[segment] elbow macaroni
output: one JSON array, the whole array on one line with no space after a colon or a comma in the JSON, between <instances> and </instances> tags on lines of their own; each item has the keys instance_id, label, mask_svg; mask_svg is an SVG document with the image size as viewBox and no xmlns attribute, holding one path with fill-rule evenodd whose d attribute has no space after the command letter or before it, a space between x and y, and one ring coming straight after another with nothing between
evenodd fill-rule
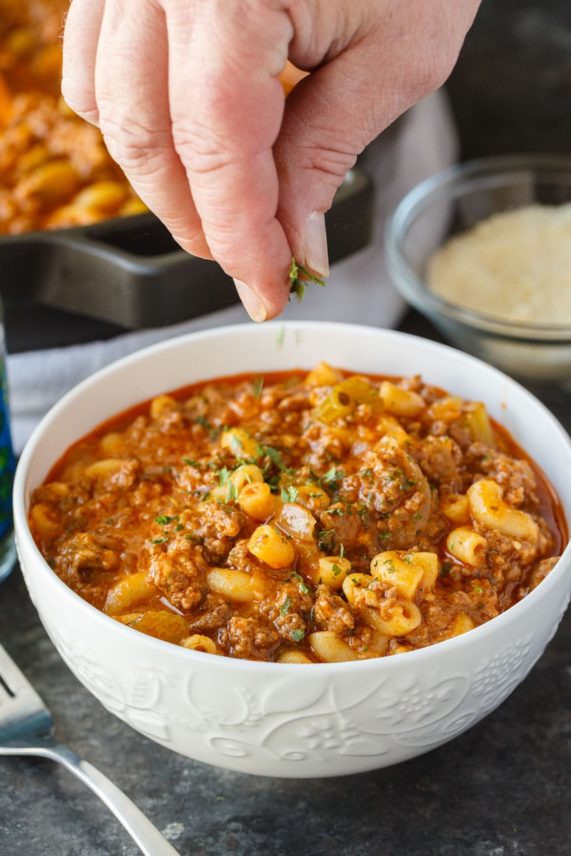
<instances>
[{"instance_id":1,"label":"elbow macaroni","mask_svg":"<svg viewBox=\"0 0 571 856\"><path fill-rule=\"evenodd\" d=\"M248 542L248 549L256 558L275 569L289 568L295 560L295 551L290 541L278 530L272 525L265 524L258 527L254 532Z\"/></svg>"},{"instance_id":2,"label":"elbow macaroni","mask_svg":"<svg viewBox=\"0 0 571 856\"><path fill-rule=\"evenodd\" d=\"M470 522L470 510L468 496L461 494L447 494L440 499L440 508L445 517L452 522L459 525Z\"/></svg>"},{"instance_id":3,"label":"elbow macaroni","mask_svg":"<svg viewBox=\"0 0 571 856\"><path fill-rule=\"evenodd\" d=\"M313 650L319 658L326 662L340 662L353 660L357 660L357 654L348 644L335 633L330 631L317 631L309 635L308 640Z\"/></svg>"},{"instance_id":4,"label":"elbow macaroni","mask_svg":"<svg viewBox=\"0 0 571 856\"><path fill-rule=\"evenodd\" d=\"M426 406L424 399L416 393L402 388L389 381L382 381L380 389L380 397L385 408L388 412L398 416L413 417L419 414Z\"/></svg>"},{"instance_id":5,"label":"elbow macaroni","mask_svg":"<svg viewBox=\"0 0 571 856\"><path fill-rule=\"evenodd\" d=\"M419 627L422 621L422 615L417 605L411 601L405 600L398 600L394 602L395 603L383 605L376 620L375 625L379 631L388 637L399 637L407 635Z\"/></svg>"},{"instance_id":6,"label":"elbow macaroni","mask_svg":"<svg viewBox=\"0 0 571 856\"><path fill-rule=\"evenodd\" d=\"M216 568L208 572L207 577L207 581L208 585L211 590L228 598L233 601L242 602L251 602L254 598L251 577L248 573L241 571Z\"/></svg>"},{"instance_id":7,"label":"elbow macaroni","mask_svg":"<svg viewBox=\"0 0 571 856\"><path fill-rule=\"evenodd\" d=\"M455 558L467 565L474 567L478 567L485 561L488 545L485 537L466 527L460 527L451 531L448 536L446 542L447 551Z\"/></svg>"},{"instance_id":8,"label":"elbow macaroni","mask_svg":"<svg viewBox=\"0 0 571 856\"><path fill-rule=\"evenodd\" d=\"M400 597L410 600L414 598L419 587L425 590L430 590L434 587L438 574L439 564L437 554L428 552L416 552L386 551L375 556L371 563L371 572L373 576L379 579L388 586L394 586Z\"/></svg>"},{"instance_id":9,"label":"elbow macaroni","mask_svg":"<svg viewBox=\"0 0 571 856\"><path fill-rule=\"evenodd\" d=\"M506 536L537 543L539 536L539 528L537 524L529 514L513 508L506 503L503 499L501 488L496 482L490 479L485 479L473 483L467 491L471 514L478 523L486 529L495 530Z\"/></svg>"}]
</instances>

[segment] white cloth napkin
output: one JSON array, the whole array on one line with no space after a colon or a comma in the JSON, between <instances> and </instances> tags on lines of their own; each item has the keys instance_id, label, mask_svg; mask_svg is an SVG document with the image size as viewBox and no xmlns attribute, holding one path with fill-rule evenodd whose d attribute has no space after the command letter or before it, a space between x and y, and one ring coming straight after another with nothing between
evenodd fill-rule
<instances>
[{"instance_id":1,"label":"white cloth napkin","mask_svg":"<svg viewBox=\"0 0 571 856\"><path fill-rule=\"evenodd\" d=\"M390 282L384 259L383 234L387 217L402 196L418 182L453 163L456 157L456 138L447 101L443 93L439 91L416 105L393 131L380 136L365 152L364 164L375 184L375 218L372 239L368 247L334 266L325 289L309 286L302 303L292 302L283 315L284 319L307 319L338 320L387 327L396 326L402 315L405 306ZM192 331L247 321L247 315L239 304L195 319L170 326L127 333L110 340L74 346L10 355L7 360L13 439L16 452L20 451L39 420L58 399L80 381L102 367L145 346Z\"/></svg>"}]
</instances>

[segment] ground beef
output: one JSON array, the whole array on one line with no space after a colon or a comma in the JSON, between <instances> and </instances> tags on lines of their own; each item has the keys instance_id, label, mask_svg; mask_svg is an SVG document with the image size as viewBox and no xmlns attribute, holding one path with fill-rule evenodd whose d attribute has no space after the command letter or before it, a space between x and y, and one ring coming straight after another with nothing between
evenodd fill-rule
<instances>
[{"instance_id":1,"label":"ground beef","mask_svg":"<svg viewBox=\"0 0 571 856\"><path fill-rule=\"evenodd\" d=\"M265 619L260 616L247 617L238 615L234 615L228 622L226 628L219 630L217 640L220 647L233 657L262 660L270 659L272 653L280 641L280 637L276 629Z\"/></svg>"},{"instance_id":2,"label":"ground beef","mask_svg":"<svg viewBox=\"0 0 571 856\"><path fill-rule=\"evenodd\" d=\"M317 589L317 595L314 610L314 619L316 624L320 629L342 634L354 628L354 618L351 610L346 602L339 596L332 593L328 586L324 585L320 585Z\"/></svg>"},{"instance_id":3,"label":"ground beef","mask_svg":"<svg viewBox=\"0 0 571 856\"><path fill-rule=\"evenodd\" d=\"M192 512L186 512L181 515L181 522L185 528L201 541L211 564L224 561L238 536L245 521L244 514L237 508L228 504L207 501L198 504Z\"/></svg>"},{"instance_id":4,"label":"ground beef","mask_svg":"<svg viewBox=\"0 0 571 856\"><path fill-rule=\"evenodd\" d=\"M268 574L268 567L259 562L248 550L248 539L240 539L235 544L230 551L226 560L226 567L234 569L244 571L248 573L253 573L257 570L262 570Z\"/></svg>"},{"instance_id":5,"label":"ground beef","mask_svg":"<svg viewBox=\"0 0 571 856\"><path fill-rule=\"evenodd\" d=\"M462 460L462 451L456 442L448 436L429 436L416 445L414 454L424 474L431 480L440 482L441 488L444 483L451 492L459 492L462 488L462 477L459 471Z\"/></svg>"},{"instance_id":6,"label":"ground beef","mask_svg":"<svg viewBox=\"0 0 571 856\"><path fill-rule=\"evenodd\" d=\"M78 582L88 579L93 572L114 572L119 566L119 552L121 548L121 541L110 536L100 535L89 533L78 533L65 541L58 551L55 562L56 571L71 585L74 580Z\"/></svg>"},{"instance_id":7,"label":"ground beef","mask_svg":"<svg viewBox=\"0 0 571 856\"><path fill-rule=\"evenodd\" d=\"M498 580L503 580L504 585L508 582L521 579L526 567L530 566L536 559L538 554L538 549L536 544L512 538L494 530L481 530L489 546L486 555L487 564L492 572L492 577Z\"/></svg>"},{"instance_id":8,"label":"ground beef","mask_svg":"<svg viewBox=\"0 0 571 856\"><path fill-rule=\"evenodd\" d=\"M554 557L551 557L538 561L533 568L530 577L530 584L531 588L535 588L553 569L559 560L559 555Z\"/></svg>"},{"instance_id":9,"label":"ground beef","mask_svg":"<svg viewBox=\"0 0 571 856\"><path fill-rule=\"evenodd\" d=\"M299 642L304 638L307 628L307 621L312 605L312 597L308 590L304 593L297 582L291 581L279 586L276 594L271 598L264 601L260 604L260 612L270 620L278 632L281 638L291 642Z\"/></svg>"},{"instance_id":10,"label":"ground beef","mask_svg":"<svg viewBox=\"0 0 571 856\"><path fill-rule=\"evenodd\" d=\"M175 537L165 545L156 545L152 547L147 573L149 579L174 607L185 611L191 611L201 604L206 588L206 576L208 566L201 547L182 537ZM142 562L147 563L145 557Z\"/></svg>"},{"instance_id":11,"label":"ground beef","mask_svg":"<svg viewBox=\"0 0 571 856\"><path fill-rule=\"evenodd\" d=\"M532 469L527 461L520 459L515 459L491 448L480 442L475 442L470 445L466 453L466 463L472 470L476 469L485 476L493 479L503 488L505 501L516 507L523 505L537 505L536 486L536 480ZM478 480L471 475L471 481Z\"/></svg>"},{"instance_id":12,"label":"ground beef","mask_svg":"<svg viewBox=\"0 0 571 856\"><path fill-rule=\"evenodd\" d=\"M120 563L121 540L108 536L85 532L76 534L62 543L52 561L57 574L74 590L96 607L102 608L108 588L108 582L104 582L104 576L118 570Z\"/></svg>"},{"instance_id":13,"label":"ground beef","mask_svg":"<svg viewBox=\"0 0 571 856\"><path fill-rule=\"evenodd\" d=\"M191 633L208 633L214 630L217 630L224 626L232 614L232 607L221 595L213 593L207 593L201 605L201 611L192 615L189 624L189 629Z\"/></svg>"},{"instance_id":14,"label":"ground beef","mask_svg":"<svg viewBox=\"0 0 571 856\"><path fill-rule=\"evenodd\" d=\"M351 549L359 545L361 537L367 526L367 515L359 515L357 509L351 509L340 503L334 503L327 510L315 513L322 532L321 543L327 542L326 550L330 552L342 545L347 549Z\"/></svg>"}]
</instances>

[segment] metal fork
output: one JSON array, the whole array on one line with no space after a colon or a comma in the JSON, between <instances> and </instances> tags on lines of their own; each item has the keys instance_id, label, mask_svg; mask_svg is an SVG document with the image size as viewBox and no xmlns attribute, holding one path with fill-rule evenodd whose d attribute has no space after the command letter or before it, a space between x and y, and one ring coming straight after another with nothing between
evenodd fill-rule
<instances>
[{"instance_id":1,"label":"metal fork","mask_svg":"<svg viewBox=\"0 0 571 856\"><path fill-rule=\"evenodd\" d=\"M0 755L26 755L39 756L59 762L93 790L113 813L131 836L145 856L178 856L177 852L143 814L118 787L88 762L83 760L68 748L58 743L54 736L52 716L34 689L0 644Z\"/></svg>"}]
</instances>

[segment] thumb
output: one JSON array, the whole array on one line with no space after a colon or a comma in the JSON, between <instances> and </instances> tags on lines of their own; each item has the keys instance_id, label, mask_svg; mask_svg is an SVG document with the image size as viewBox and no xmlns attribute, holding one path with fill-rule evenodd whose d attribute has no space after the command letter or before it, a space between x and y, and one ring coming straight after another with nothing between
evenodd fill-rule
<instances>
[{"instance_id":1,"label":"thumb","mask_svg":"<svg viewBox=\"0 0 571 856\"><path fill-rule=\"evenodd\" d=\"M387 15L380 13L388 4L376 4L377 19L369 22L367 30L299 84L288 97L282 127L273 150L280 183L278 216L295 258L314 273L323 276L329 274L324 214L330 207L336 191L364 148L402 113L422 97L440 86L451 71L474 12L474 0L461 0L462 15L454 14L446 3L403 3L405 9L389 4L395 14ZM291 60L301 67L311 67L311 58L308 51L301 47L291 53Z\"/></svg>"}]
</instances>

